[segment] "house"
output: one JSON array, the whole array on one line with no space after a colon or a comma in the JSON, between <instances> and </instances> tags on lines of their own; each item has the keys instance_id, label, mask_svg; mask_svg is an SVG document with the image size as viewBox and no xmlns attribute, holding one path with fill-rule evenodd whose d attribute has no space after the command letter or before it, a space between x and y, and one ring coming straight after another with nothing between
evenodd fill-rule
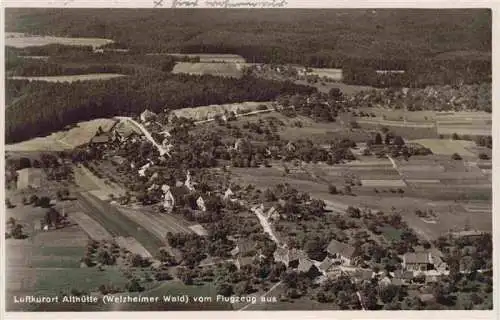
<instances>
[{"instance_id":1,"label":"house","mask_svg":"<svg viewBox=\"0 0 500 320\"><path fill-rule=\"evenodd\" d=\"M412 280L414 277L414 275L412 271L396 270L393 274L393 281L398 280L403 284L410 284Z\"/></svg>"},{"instance_id":2,"label":"house","mask_svg":"<svg viewBox=\"0 0 500 320\"><path fill-rule=\"evenodd\" d=\"M146 109L145 111L140 114L140 118L141 122L148 122L153 120L156 119L157 115L154 113Z\"/></svg>"},{"instance_id":3,"label":"house","mask_svg":"<svg viewBox=\"0 0 500 320\"><path fill-rule=\"evenodd\" d=\"M392 279L387 276L383 277L383 278L379 280L379 286L385 287L391 285L392 283Z\"/></svg>"},{"instance_id":4,"label":"house","mask_svg":"<svg viewBox=\"0 0 500 320\"><path fill-rule=\"evenodd\" d=\"M294 143L290 142L288 142L286 146L287 147L285 147L288 152L294 152L296 149L296 147Z\"/></svg>"},{"instance_id":5,"label":"house","mask_svg":"<svg viewBox=\"0 0 500 320\"><path fill-rule=\"evenodd\" d=\"M204 199L203 199L200 195L196 201L197 206L201 211L205 212L207 210L206 208Z\"/></svg>"},{"instance_id":6,"label":"house","mask_svg":"<svg viewBox=\"0 0 500 320\"><path fill-rule=\"evenodd\" d=\"M41 183L43 172L43 170L38 168L23 168L25 169L18 170L17 173L18 177L17 178L17 188L18 190L22 189L31 188L39 188L41 187Z\"/></svg>"},{"instance_id":7,"label":"house","mask_svg":"<svg viewBox=\"0 0 500 320\"><path fill-rule=\"evenodd\" d=\"M430 252L412 252L410 253L406 253L403 257L403 261L402 265L404 270L411 271L427 271L432 265L432 258Z\"/></svg>"},{"instance_id":8,"label":"house","mask_svg":"<svg viewBox=\"0 0 500 320\"><path fill-rule=\"evenodd\" d=\"M293 248L291 249L286 248L278 247L275 251L273 255L275 261L284 263L287 267L293 268L297 268L299 264L299 260L302 259L308 259L307 255L304 251Z\"/></svg>"},{"instance_id":9,"label":"house","mask_svg":"<svg viewBox=\"0 0 500 320\"><path fill-rule=\"evenodd\" d=\"M334 239L332 239L329 244L327 248L327 252L329 256L333 259L340 260L342 264L348 265L352 265L355 263L355 259L357 255L355 248L345 243L340 242Z\"/></svg>"},{"instance_id":10,"label":"house","mask_svg":"<svg viewBox=\"0 0 500 320\"><path fill-rule=\"evenodd\" d=\"M462 230L464 231L450 232L448 235L453 238L460 238L475 239L479 238L484 235L484 232L483 231L475 230Z\"/></svg>"},{"instance_id":11,"label":"house","mask_svg":"<svg viewBox=\"0 0 500 320\"><path fill-rule=\"evenodd\" d=\"M102 145L107 143L111 141L111 135L108 133L104 133L96 135L90 140L90 144L93 145Z\"/></svg>"},{"instance_id":12,"label":"house","mask_svg":"<svg viewBox=\"0 0 500 320\"><path fill-rule=\"evenodd\" d=\"M223 199L225 200L229 200L231 197L232 196L234 195L233 191L229 188L225 191Z\"/></svg>"},{"instance_id":13,"label":"house","mask_svg":"<svg viewBox=\"0 0 500 320\"><path fill-rule=\"evenodd\" d=\"M256 246L256 242L253 241L249 239L238 239L235 248L231 251L231 255L234 256L238 255L241 256L247 256L252 254L255 253Z\"/></svg>"},{"instance_id":14,"label":"house","mask_svg":"<svg viewBox=\"0 0 500 320\"><path fill-rule=\"evenodd\" d=\"M209 233L208 232L202 225L198 224L188 227L194 232L194 233L200 236L208 236Z\"/></svg>"},{"instance_id":15,"label":"house","mask_svg":"<svg viewBox=\"0 0 500 320\"><path fill-rule=\"evenodd\" d=\"M354 278L354 282L359 284L364 283L369 281L373 278L374 274L374 272L370 270L366 270L358 269L360 270L356 270L352 275L353 280Z\"/></svg>"},{"instance_id":16,"label":"house","mask_svg":"<svg viewBox=\"0 0 500 320\"><path fill-rule=\"evenodd\" d=\"M334 262L330 259L327 256L319 265L318 267L319 271L326 275L326 273L328 273L331 269L333 265L334 267Z\"/></svg>"},{"instance_id":17,"label":"house","mask_svg":"<svg viewBox=\"0 0 500 320\"><path fill-rule=\"evenodd\" d=\"M310 259L306 258L300 258L299 261L297 268L297 271L300 272L306 273L310 278L315 278L318 276L322 274L319 270Z\"/></svg>"},{"instance_id":18,"label":"house","mask_svg":"<svg viewBox=\"0 0 500 320\"><path fill-rule=\"evenodd\" d=\"M195 185L192 181L190 172L188 170L186 174L186 179L184 183L185 187L190 191L194 191L195 190L194 185Z\"/></svg>"},{"instance_id":19,"label":"house","mask_svg":"<svg viewBox=\"0 0 500 320\"><path fill-rule=\"evenodd\" d=\"M168 211L172 210L174 208L175 204L175 199L168 185L164 184L162 187L162 191L164 192L163 201L163 207Z\"/></svg>"}]
</instances>

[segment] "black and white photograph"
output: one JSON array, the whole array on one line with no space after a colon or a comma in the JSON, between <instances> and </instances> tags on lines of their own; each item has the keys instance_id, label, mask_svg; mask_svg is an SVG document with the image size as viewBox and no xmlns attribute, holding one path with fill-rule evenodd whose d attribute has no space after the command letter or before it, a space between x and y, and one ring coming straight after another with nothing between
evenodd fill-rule
<instances>
[{"instance_id":1,"label":"black and white photograph","mask_svg":"<svg viewBox=\"0 0 500 320\"><path fill-rule=\"evenodd\" d=\"M4 193L5 297L6 312L192 311L342 311L493 310L492 135L492 9L346 8L239 8L24 8L4 8Z\"/></svg>"}]
</instances>

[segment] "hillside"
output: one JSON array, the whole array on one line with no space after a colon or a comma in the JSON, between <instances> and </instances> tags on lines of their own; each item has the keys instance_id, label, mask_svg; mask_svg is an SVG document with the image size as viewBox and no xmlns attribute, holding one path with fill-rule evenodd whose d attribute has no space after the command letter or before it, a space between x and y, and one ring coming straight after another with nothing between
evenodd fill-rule
<instances>
[{"instance_id":1,"label":"hillside","mask_svg":"<svg viewBox=\"0 0 500 320\"><path fill-rule=\"evenodd\" d=\"M438 57L472 57L491 60L491 12L487 10L427 10L407 9L365 10L358 9L306 10L286 9L286 14L281 10L207 10L97 9L6 9L6 31L59 36L108 38L117 42L111 46L132 47L154 52L171 52L196 53L203 52L240 54L250 62L276 62L299 63L322 67L338 65L346 58L401 60Z\"/></svg>"}]
</instances>

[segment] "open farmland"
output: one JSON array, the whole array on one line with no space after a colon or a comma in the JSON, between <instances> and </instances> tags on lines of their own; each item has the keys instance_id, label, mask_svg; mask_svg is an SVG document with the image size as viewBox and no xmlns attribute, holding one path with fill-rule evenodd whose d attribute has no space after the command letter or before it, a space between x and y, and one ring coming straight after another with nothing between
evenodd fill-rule
<instances>
[{"instance_id":1,"label":"open farmland","mask_svg":"<svg viewBox=\"0 0 500 320\"><path fill-rule=\"evenodd\" d=\"M114 236L133 237L152 254L156 255L161 247L164 245L162 238L155 236L150 230L141 228L139 225L123 214L115 207L85 192L80 192L77 197L83 209L95 220L108 230L108 232Z\"/></svg>"},{"instance_id":2,"label":"open farmland","mask_svg":"<svg viewBox=\"0 0 500 320\"><path fill-rule=\"evenodd\" d=\"M181 73L193 75L209 75L225 77L241 78L243 75L243 65L236 63L199 63L179 62L173 67L172 73Z\"/></svg>"},{"instance_id":3,"label":"open farmland","mask_svg":"<svg viewBox=\"0 0 500 320\"><path fill-rule=\"evenodd\" d=\"M101 118L92 120L79 122L74 126L67 130L57 132L45 137L39 137L18 143L5 145L6 151L11 151L15 152L24 151L60 151L72 149L78 146L88 143L98 130L99 126L105 132L109 131L118 122L114 119L110 119Z\"/></svg>"},{"instance_id":4,"label":"open farmland","mask_svg":"<svg viewBox=\"0 0 500 320\"><path fill-rule=\"evenodd\" d=\"M226 112L233 112L237 114L244 112L246 113L248 112L257 111L259 106L263 105L270 108L270 102L242 102L240 103L225 104L215 105L203 106L191 108L184 108L173 110L172 113L178 117L184 117L192 119L196 121L201 121L211 119L215 116L224 114Z\"/></svg>"},{"instance_id":5,"label":"open farmland","mask_svg":"<svg viewBox=\"0 0 500 320\"><path fill-rule=\"evenodd\" d=\"M10 32L5 32L5 45L18 48L22 48L34 46L43 46L51 44L71 45L78 46L91 46L95 48L108 44L113 43L113 41L108 39L92 38L73 38L63 37L41 36L27 35L22 33Z\"/></svg>"},{"instance_id":6,"label":"open farmland","mask_svg":"<svg viewBox=\"0 0 500 320\"><path fill-rule=\"evenodd\" d=\"M132 237L117 237L115 240L118 245L123 248L125 248L133 254L137 254L145 258L152 258L152 255L136 240Z\"/></svg>"},{"instance_id":7,"label":"open farmland","mask_svg":"<svg viewBox=\"0 0 500 320\"><path fill-rule=\"evenodd\" d=\"M75 75L53 76L35 76L31 77L17 76L10 77L9 79L16 80L43 81L48 82L67 82L86 81L107 80L119 77L126 76L122 74L106 73L102 73L100 74L89 74Z\"/></svg>"},{"instance_id":8,"label":"open farmland","mask_svg":"<svg viewBox=\"0 0 500 320\"><path fill-rule=\"evenodd\" d=\"M191 53L187 54L183 53L150 53L146 55L167 55L176 57L181 58L185 57L192 58L199 58L201 63L244 63L247 61L243 57L233 54L222 54L200 53Z\"/></svg>"},{"instance_id":9,"label":"open farmland","mask_svg":"<svg viewBox=\"0 0 500 320\"><path fill-rule=\"evenodd\" d=\"M179 218L173 216L169 214L161 214L153 212L145 212L144 210L134 209L123 207L119 207L120 212L137 223L139 225L155 234L158 238L165 239L167 232L180 233L193 233L189 228L190 223Z\"/></svg>"},{"instance_id":10,"label":"open farmland","mask_svg":"<svg viewBox=\"0 0 500 320\"><path fill-rule=\"evenodd\" d=\"M474 157L475 155L466 149L475 145L475 143L471 141L457 140L431 139L418 139L410 142L418 143L422 145L427 148L431 149L432 152L437 155L451 155L457 153L462 156L470 157Z\"/></svg>"},{"instance_id":11,"label":"open farmland","mask_svg":"<svg viewBox=\"0 0 500 320\"><path fill-rule=\"evenodd\" d=\"M82 212L75 212L71 214L70 218L80 225L80 226L89 236L91 238L97 241L108 240L113 237L100 225L94 220L84 213Z\"/></svg>"},{"instance_id":12,"label":"open farmland","mask_svg":"<svg viewBox=\"0 0 500 320\"><path fill-rule=\"evenodd\" d=\"M312 68L312 72L307 73L309 74L318 76L321 78L327 78L336 81L341 81L343 78L343 74L342 69L321 68Z\"/></svg>"}]
</instances>

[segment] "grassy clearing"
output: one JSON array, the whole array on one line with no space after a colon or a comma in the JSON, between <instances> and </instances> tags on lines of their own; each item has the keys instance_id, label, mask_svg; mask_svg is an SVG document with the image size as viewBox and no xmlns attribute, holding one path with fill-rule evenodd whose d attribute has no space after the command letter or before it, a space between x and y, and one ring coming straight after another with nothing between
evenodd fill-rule
<instances>
[{"instance_id":1,"label":"grassy clearing","mask_svg":"<svg viewBox=\"0 0 500 320\"><path fill-rule=\"evenodd\" d=\"M83 246L81 247L68 247L48 246L40 246L37 251L37 253L43 256L58 256L75 257L79 257L79 258L83 256L85 252L85 248Z\"/></svg>"},{"instance_id":2,"label":"grassy clearing","mask_svg":"<svg viewBox=\"0 0 500 320\"><path fill-rule=\"evenodd\" d=\"M429 139L418 139L411 141L420 144L427 148L431 149L434 154L441 155L451 155L457 153L462 156L474 157L475 155L465 148L474 144L475 143L471 141L453 140Z\"/></svg>"}]
</instances>

